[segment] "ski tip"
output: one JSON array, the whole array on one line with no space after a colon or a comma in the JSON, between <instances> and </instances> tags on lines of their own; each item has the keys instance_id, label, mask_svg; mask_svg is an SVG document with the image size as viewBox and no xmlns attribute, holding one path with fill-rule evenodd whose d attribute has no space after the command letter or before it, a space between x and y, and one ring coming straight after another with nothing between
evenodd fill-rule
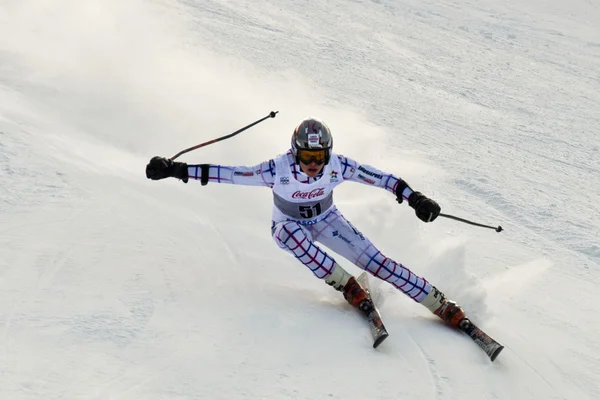
<instances>
[{"instance_id":1,"label":"ski tip","mask_svg":"<svg viewBox=\"0 0 600 400\"><path fill-rule=\"evenodd\" d=\"M491 361L493 362L504 348L504 346L499 346L490 357Z\"/></svg>"},{"instance_id":2,"label":"ski tip","mask_svg":"<svg viewBox=\"0 0 600 400\"><path fill-rule=\"evenodd\" d=\"M384 334L380 336L374 341L373 348L377 348L389 335L388 334Z\"/></svg>"}]
</instances>

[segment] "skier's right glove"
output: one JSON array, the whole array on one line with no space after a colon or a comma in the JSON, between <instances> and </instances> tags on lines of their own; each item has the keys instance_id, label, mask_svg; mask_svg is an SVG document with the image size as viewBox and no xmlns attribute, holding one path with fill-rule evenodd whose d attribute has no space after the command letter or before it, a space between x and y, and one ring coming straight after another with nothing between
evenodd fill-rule
<instances>
[{"instance_id":1,"label":"skier's right glove","mask_svg":"<svg viewBox=\"0 0 600 400\"><path fill-rule=\"evenodd\" d=\"M184 183L187 183L189 178L188 173L188 167L186 163L180 162L174 162L173 160L162 157L154 156L146 166L146 175L148 179L154 180L158 180L170 177L174 177L183 180Z\"/></svg>"},{"instance_id":2,"label":"skier's right glove","mask_svg":"<svg viewBox=\"0 0 600 400\"><path fill-rule=\"evenodd\" d=\"M428 198L420 192L412 192L408 199L409 206L413 208L418 218L425 222L431 222L435 220L438 216L441 210L440 206L433 200Z\"/></svg>"}]
</instances>

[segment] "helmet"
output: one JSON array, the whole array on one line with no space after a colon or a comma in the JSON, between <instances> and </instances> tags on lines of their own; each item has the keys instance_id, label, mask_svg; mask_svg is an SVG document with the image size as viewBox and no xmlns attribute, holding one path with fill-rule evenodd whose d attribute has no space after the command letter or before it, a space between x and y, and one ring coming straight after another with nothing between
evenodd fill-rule
<instances>
[{"instance_id":1,"label":"helmet","mask_svg":"<svg viewBox=\"0 0 600 400\"><path fill-rule=\"evenodd\" d=\"M324 122L316 118L309 118L302 121L294 130L291 141L291 146L292 152L296 159L296 162L302 161L307 164L314 160L319 164L326 164L329 162L333 141L330 130Z\"/></svg>"}]
</instances>

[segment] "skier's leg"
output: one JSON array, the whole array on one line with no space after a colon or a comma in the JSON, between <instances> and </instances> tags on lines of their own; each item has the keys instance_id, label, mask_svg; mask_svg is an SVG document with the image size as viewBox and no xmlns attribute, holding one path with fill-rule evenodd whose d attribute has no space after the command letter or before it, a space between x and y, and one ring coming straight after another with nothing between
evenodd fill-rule
<instances>
[{"instance_id":1,"label":"skier's leg","mask_svg":"<svg viewBox=\"0 0 600 400\"><path fill-rule=\"evenodd\" d=\"M462 309L453 302L448 301L443 294L423 278L416 275L403 265L384 255L373 245L371 241L362 234L336 209L326 220L310 228L315 241L321 243L376 277L388 282L405 294L426 307L434 313L454 326L457 326L461 319L465 317Z\"/></svg>"},{"instance_id":2,"label":"skier's leg","mask_svg":"<svg viewBox=\"0 0 600 400\"><path fill-rule=\"evenodd\" d=\"M324 279L326 283L338 290L343 292L344 296L349 303L357 307L367 298L367 294L358 284L353 276L346 271L330 256L323 250L313 242L312 237L308 229L291 220L272 224L272 234L273 238L279 247L293 254L297 259L311 270L316 277Z\"/></svg>"},{"instance_id":3,"label":"skier's leg","mask_svg":"<svg viewBox=\"0 0 600 400\"><path fill-rule=\"evenodd\" d=\"M407 268L384 255L373 245L371 241L359 232L350 222L346 220L337 209L327 219L311 228L314 239L326 246L376 277L388 282L417 302L421 302L431 290L431 285L424 279L414 274Z\"/></svg>"}]
</instances>

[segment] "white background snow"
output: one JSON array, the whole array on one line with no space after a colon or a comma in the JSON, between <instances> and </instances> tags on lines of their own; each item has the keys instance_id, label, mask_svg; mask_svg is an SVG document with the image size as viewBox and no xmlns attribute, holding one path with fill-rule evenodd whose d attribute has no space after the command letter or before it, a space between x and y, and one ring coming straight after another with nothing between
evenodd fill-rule
<instances>
[{"instance_id":1,"label":"white background snow","mask_svg":"<svg viewBox=\"0 0 600 400\"><path fill-rule=\"evenodd\" d=\"M600 5L595 1L389 0L269 1L231 0L3 0L0 4L0 394L2 400L48 399L600 399L600 317L598 313L600 270ZM405 204L399 206L388 192L349 183L336 190L336 202L345 215L387 255L407 265L459 302L476 323L507 347L494 364L470 339L440 324L430 313L387 285L372 282L391 336L375 351L366 324L343 298L274 244L270 236L271 195L268 189L167 180L155 183L144 178L145 163L154 155L171 156L186 147L227 134L273 111L279 115L232 139L181 156L185 162L251 166L286 151L294 125L309 114L325 119L334 133L336 152L399 175L441 204L443 212L506 228L502 234L444 219L424 225ZM354 274L361 270L338 258Z\"/></svg>"}]
</instances>

